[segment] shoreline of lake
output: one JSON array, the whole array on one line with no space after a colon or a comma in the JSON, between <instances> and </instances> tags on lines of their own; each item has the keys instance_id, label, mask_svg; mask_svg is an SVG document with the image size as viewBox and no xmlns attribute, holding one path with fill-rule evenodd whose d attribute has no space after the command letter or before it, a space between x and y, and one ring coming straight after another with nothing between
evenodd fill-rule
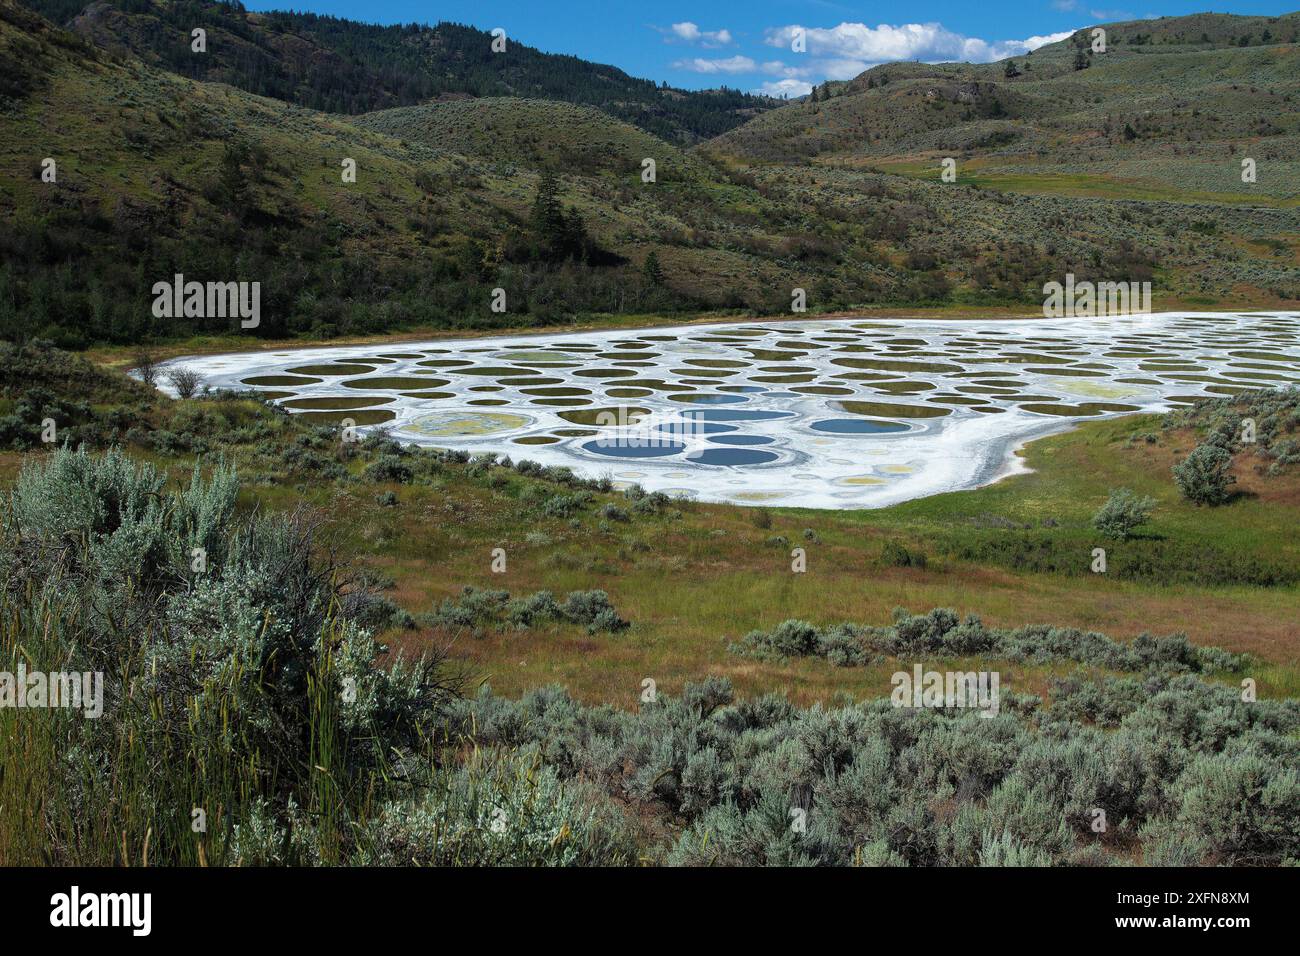
<instances>
[{"instance_id":1,"label":"shoreline of lake","mask_svg":"<svg viewBox=\"0 0 1300 956\"><path fill-rule=\"evenodd\" d=\"M360 431L387 426L398 441L529 459L656 491L736 504L851 509L882 507L934 494L979 487L1019 472L1017 448L1090 418L1163 411L1199 397L1300 381L1300 315L1293 313L1176 313L1093 319L906 319L866 317L728 321L647 328L518 333L501 335L178 357L159 367L187 366L218 388L257 388L317 420L355 423ZM650 449L626 439L633 429L668 432L685 422L695 430ZM616 412L624 414L614 430L594 419Z\"/></svg>"}]
</instances>

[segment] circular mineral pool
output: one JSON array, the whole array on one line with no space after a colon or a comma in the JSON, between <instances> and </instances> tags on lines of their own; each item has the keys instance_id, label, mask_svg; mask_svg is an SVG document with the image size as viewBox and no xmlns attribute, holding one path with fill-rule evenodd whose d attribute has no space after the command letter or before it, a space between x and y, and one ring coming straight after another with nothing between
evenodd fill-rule
<instances>
[{"instance_id":1,"label":"circular mineral pool","mask_svg":"<svg viewBox=\"0 0 1300 956\"><path fill-rule=\"evenodd\" d=\"M743 395L712 393L677 393L667 396L672 400L679 402L692 404L715 405L739 403L747 400Z\"/></svg>"},{"instance_id":2,"label":"circular mineral pool","mask_svg":"<svg viewBox=\"0 0 1300 956\"><path fill-rule=\"evenodd\" d=\"M736 426L710 422L696 419L685 419L687 420L665 422L657 426L657 430L668 433L685 435L690 434L714 434L734 431Z\"/></svg>"},{"instance_id":3,"label":"circular mineral pool","mask_svg":"<svg viewBox=\"0 0 1300 956\"><path fill-rule=\"evenodd\" d=\"M730 445L755 445L770 444L775 439L765 436L741 434L733 435L721 435L710 438L709 441L716 443Z\"/></svg>"},{"instance_id":4,"label":"circular mineral pool","mask_svg":"<svg viewBox=\"0 0 1300 956\"><path fill-rule=\"evenodd\" d=\"M758 464L778 459L776 454L764 451L738 448L710 448L687 455L687 460L698 464L736 466Z\"/></svg>"},{"instance_id":5,"label":"circular mineral pool","mask_svg":"<svg viewBox=\"0 0 1300 956\"><path fill-rule=\"evenodd\" d=\"M662 457L677 454L685 450L686 444L671 441L649 442L622 441L618 439L598 440L583 443L582 448L597 454L625 458L643 458Z\"/></svg>"},{"instance_id":6,"label":"circular mineral pool","mask_svg":"<svg viewBox=\"0 0 1300 956\"><path fill-rule=\"evenodd\" d=\"M694 417L707 421L761 421L792 417L793 412L777 411L719 409L706 409L691 413Z\"/></svg>"},{"instance_id":7,"label":"circular mineral pool","mask_svg":"<svg viewBox=\"0 0 1300 956\"><path fill-rule=\"evenodd\" d=\"M482 437L506 433L529 426L533 421L527 416L509 413L453 412L448 411L424 416L405 426L408 431L431 437L449 438L454 437Z\"/></svg>"},{"instance_id":8,"label":"circular mineral pool","mask_svg":"<svg viewBox=\"0 0 1300 956\"><path fill-rule=\"evenodd\" d=\"M909 430L909 426L903 423L865 419L827 419L812 423L811 427L815 430L825 432L839 434L879 434L903 432Z\"/></svg>"}]
</instances>

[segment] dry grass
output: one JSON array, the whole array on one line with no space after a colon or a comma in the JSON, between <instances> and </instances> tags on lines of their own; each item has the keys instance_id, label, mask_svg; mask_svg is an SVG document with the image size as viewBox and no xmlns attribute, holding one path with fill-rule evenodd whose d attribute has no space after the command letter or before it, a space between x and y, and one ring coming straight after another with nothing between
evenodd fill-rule
<instances>
[{"instance_id":1,"label":"dry grass","mask_svg":"<svg viewBox=\"0 0 1300 956\"><path fill-rule=\"evenodd\" d=\"M749 510L725 506L695 506L677 520L647 519L601 531L590 517L575 529L565 522L512 519L513 501L485 490L395 487L403 504L371 518L365 495L339 497L332 506L341 532L354 538L372 563L398 582L390 596L412 612L428 610L466 585L507 590L516 596L540 590L604 589L633 628L623 634L590 636L574 626L479 634L407 631L390 635L395 647L411 653L431 644L446 645L498 691L514 695L541 684L562 684L583 701L633 705L647 676L668 693L712 673L730 677L742 694L781 691L802 705L843 692L861 697L888 694L893 662L878 668L836 668L821 660L761 663L728 654L727 642L792 617L828 625L842 620L884 625L896 606L918 611L944 605L1005 628L1040 622L1100 631L1117 638L1185 632L1194 642L1252 654L1262 662L1256 677L1264 694L1293 692L1300 676L1295 664L1300 646L1300 593L1294 588L1160 586L1093 575L1030 574L932 556L927 569L882 567L880 545L910 525L891 508L876 512L773 512L772 528L756 528ZM1037 471L979 491L962 493L976 510L993 498L1026 499L1056 488L1049 510L1076 491L1060 477L1086 455L1098 465L1109 455L1113 474L1091 474L1098 487L1129 480L1125 470L1139 470L1164 483L1177 443L1118 450L1094 438L1113 423L1092 423L1081 431L1047 440L1051 448L1030 450ZM1274 516L1296 514L1300 480L1272 478L1260 500ZM1162 502L1168 529L1189 521L1231 522L1234 515ZM1052 669L1002 669L1014 688L1044 692ZM774 534L808 550L808 573L790 573L788 548L764 544ZM507 548L508 574L490 573L490 549ZM525 531L541 531L552 539L548 545L526 545ZM925 525L914 525L902 540L926 540ZM803 541L804 527L814 528L821 542ZM357 528L357 514L367 514L364 528Z\"/></svg>"}]
</instances>

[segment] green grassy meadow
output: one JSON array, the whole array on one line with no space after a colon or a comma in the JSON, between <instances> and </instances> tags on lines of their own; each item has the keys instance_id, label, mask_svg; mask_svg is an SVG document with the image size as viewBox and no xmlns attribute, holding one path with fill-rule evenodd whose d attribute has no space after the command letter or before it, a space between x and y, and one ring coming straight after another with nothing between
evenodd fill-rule
<instances>
[{"instance_id":1,"label":"green grassy meadow","mask_svg":"<svg viewBox=\"0 0 1300 956\"><path fill-rule=\"evenodd\" d=\"M397 581L399 600L413 610L455 593L464 584L522 592L598 587L607 591L634 628L596 650L589 639L560 632L456 637L456 649L505 694L554 681L587 701L632 703L641 679L650 675L669 689L707 673L723 673L749 694L780 690L804 704L842 692L866 697L886 693L893 665L875 670L837 669L815 659L771 666L728 656L726 642L793 617L824 625L847 621L883 625L895 606L917 611L943 605L1003 627L1045 622L1103 631L1119 638L1184 631L1194 642L1257 655L1265 665L1259 676L1262 692L1289 696L1300 688L1300 590L1242 586L1202 587L1116 580L1087 571L1092 547L1107 543L1089 528L1089 520L1113 487L1129 487L1160 502L1147 534L1186 545L1270 558L1287 567L1300 567L1300 551L1286 516L1300 517L1294 481L1223 509L1198 508L1179 500L1166 471L1170 445L1124 447L1125 439L1150 429L1149 415L1091 424L1029 444L1024 459L1034 471L973 491L936 496L880 510L840 512L770 509L771 528L755 527L757 509L684 504L681 519L626 531L556 523L541 528L550 544L529 544L520 526L498 516L499 501L479 499L458 511L454 530L440 522L437 495L395 488L405 502L393 515L341 526L352 544ZM1045 533L1057 546L1077 554L1078 573L1043 574L961 560L946 553L1009 532L978 527L992 517L1018 524L1056 523ZM881 566L881 550L890 539L928 554L925 569ZM1053 670L1020 672L1021 687L1043 692ZM504 576L489 570L491 548L504 546L511 557ZM795 575L789 568L791 547L806 548L809 571ZM349 515L364 511L366 502L348 498L337 506ZM409 635L400 642L414 649L425 636Z\"/></svg>"},{"instance_id":2,"label":"green grassy meadow","mask_svg":"<svg viewBox=\"0 0 1300 956\"><path fill-rule=\"evenodd\" d=\"M841 511L741 507L677 501L664 513L606 521L599 507L623 501L620 494L597 494L591 506L567 518L539 515L529 479L499 468L486 478L452 466L416 483L366 480L363 461L346 462L349 480L324 480L286 470L271 448L229 442L231 429L250 429L269 415L258 402L221 402L223 442L212 446L244 465L240 507L278 512L304 506L320 512L341 554L391 580L390 598L413 615L429 611L467 585L525 594L603 588L632 628L618 635L596 638L563 623L526 630L449 632L436 628L394 629L382 638L410 655L442 646L498 691L512 696L542 684L561 684L582 701L633 706L641 680L652 676L668 693L709 674L728 675L742 694L782 691L801 705L847 693L859 698L884 695L894 666L838 669L817 658L762 663L727 653L727 642L792 617L827 626L844 621L882 625L896 606L918 612L948 606L999 627L1044 623L1098 630L1118 638L1185 632L1193 642L1252 654L1262 695L1290 695L1300 689L1300 590L1295 585L1257 586L1259 566L1293 574L1300 568L1300 545L1292 532L1300 513L1300 477L1260 477L1249 454L1236 462L1239 496L1225 507L1198 507L1179 498L1168 469L1196 444L1194 431L1161 429L1160 416L1142 415L1091 422L1031 443L1020 452L1029 470L976 490L939 495L877 510ZM1111 490L1121 486L1156 499L1151 523L1128 542L1105 541L1089 523ZM1017 667L1009 677L1017 688L1044 694L1061 667ZM201 422L209 400L165 401L149 413ZM194 456L133 447L130 453L181 476ZM1184 579L1189 554L1229 578L1213 587ZM926 558L924 567L893 565L882 553L890 541ZM1089 571L1093 547L1105 546L1114 574ZM36 452L4 454L4 473L10 476ZM807 572L791 572L791 550L805 549ZM491 571L494 548L507 552L506 574ZM302 422L287 418L279 444L286 444ZM111 391L97 407L113 408Z\"/></svg>"}]
</instances>

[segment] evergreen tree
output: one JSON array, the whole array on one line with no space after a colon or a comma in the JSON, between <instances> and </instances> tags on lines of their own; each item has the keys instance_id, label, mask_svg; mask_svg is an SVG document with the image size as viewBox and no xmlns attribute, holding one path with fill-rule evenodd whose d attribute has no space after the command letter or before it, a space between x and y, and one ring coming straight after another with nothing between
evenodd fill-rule
<instances>
[{"instance_id":1,"label":"evergreen tree","mask_svg":"<svg viewBox=\"0 0 1300 956\"><path fill-rule=\"evenodd\" d=\"M588 261L590 249L590 241L586 230L584 221L575 209L569 208L563 216L563 226L561 248L562 254L561 258L572 258L581 261Z\"/></svg>"},{"instance_id":2,"label":"evergreen tree","mask_svg":"<svg viewBox=\"0 0 1300 956\"><path fill-rule=\"evenodd\" d=\"M248 149L244 144L236 142L227 144L220 163L218 174L218 193L221 205L228 211L237 216L241 216L246 209L248 185L242 164L248 160Z\"/></svg>"},{"instance_id":3,"label":"evergreen tree","mask_svg":"<svg viewBox=\"0 0 1300 956\"><path fill-rule=\"evenodd\" d=\"M558 194L558 181L552 170L545 170L540 177L537 194L533 205L530 224L541 258L553 260L562 258L569 228Z\"/></svg>"},{"instance_id":4,"label":"evergreen tree","mask_svg":"<svg viewBox=\"0 0 1300 956\"><path fill-rule=\"evenodd\" d=\"M554 173L548 169L541 173L531 215L531 223L538 237L550 241L558 240L563 232L564 224L563 212L558 195L558 181Z\"/></svg>"},{"instance_id":5,"label":"evergreen tree","mask_svg":"<svg viewBox=\"0 0 1300 956\"><path fill-rule=\"evenodd\" d=\"M577 210L563 207L558 194L558 182L553 172L547 170L541 176L530 219L530 223L537 256L545 261L560 262L571 259L589 263L595 258L596 249L587 232L585 224Z\"/></svg>"},{"instance_id":6,"label":"evergreen tree","mask_svg":"<svg viewBox=\"0 0 1300 956\"><path fill-rule=\"evenodd\" d=\"M664 280L663 274L659 259L656 251L652 250L647 256L644 263L643 270L644 275L648 282L654 285L662 285Z\"/></svg>"}]
</instances>

